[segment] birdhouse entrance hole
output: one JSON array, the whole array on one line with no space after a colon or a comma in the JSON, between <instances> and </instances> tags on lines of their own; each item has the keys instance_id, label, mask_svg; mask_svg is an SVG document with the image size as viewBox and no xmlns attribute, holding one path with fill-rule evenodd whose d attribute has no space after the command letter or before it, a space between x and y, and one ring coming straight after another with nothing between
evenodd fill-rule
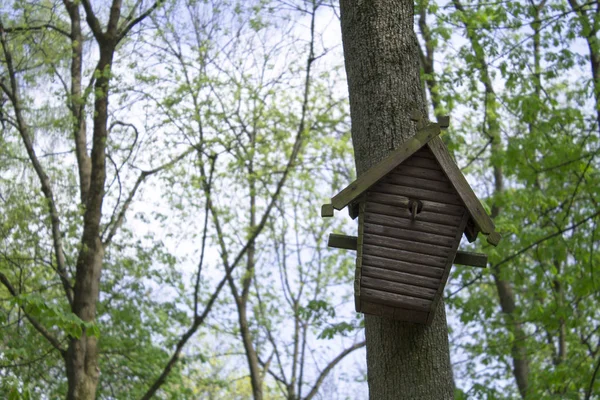
<instances>
[{"instance_id":1,"label":"birdhouse entrance hole","mask_svg":"<svg viewBox=\"0 0 600 400\"><path fill-rule=\"evenodd\" d=\"M423 208L423 204L422 202L418 200L410 199L409 202L408 207L410 211L411 220L415 220L416 219L416 215L420 213L421 212Z\"/></svg>"}]
</instances>

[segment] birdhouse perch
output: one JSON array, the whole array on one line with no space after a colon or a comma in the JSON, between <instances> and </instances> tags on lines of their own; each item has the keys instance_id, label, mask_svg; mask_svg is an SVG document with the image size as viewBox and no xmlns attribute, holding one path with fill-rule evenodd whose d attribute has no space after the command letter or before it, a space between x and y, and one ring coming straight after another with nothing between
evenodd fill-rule
<instances>
[{"instance_id":1,"label":"birdhouse perch","mask_svg":"<svg viewBox=\"0 0 600 400\"><path fill-rule=\"evenodd\" d=\"M500 239L492 221L450 155L438 134L449 125L449 117L441 117L437 123L424 124L420 113L414 111L411 118L417 122L417 133L387 157L367 171L331 199L331 204L322 205L321 217L331 217L338 210L348 207L352 218L358 217L358 237L330 234L328 246L357 251L354 289L356 311L411 322L427 324L431 322L447 281L453 263L486 268L488 255L457 251L463 233L471 243L481 233L487 236L487 242L496 246Z\"/></svg>"}]
</instances>

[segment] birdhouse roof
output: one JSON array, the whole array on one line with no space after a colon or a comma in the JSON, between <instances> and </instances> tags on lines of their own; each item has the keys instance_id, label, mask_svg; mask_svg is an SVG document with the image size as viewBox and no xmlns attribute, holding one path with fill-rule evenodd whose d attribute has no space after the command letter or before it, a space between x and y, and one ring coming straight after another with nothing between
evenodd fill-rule
<instances>
[{"instance_id":1,"label":"birdhouse roof","mask_svg":"<svg viewBox=\"0 0 600 400\"><path fill-rule=\"evenodd\" d=\"M500 235L496 233L494 224L451 156L447 148L439 136L441 129L439 124L431 123L417 131L416 135L402 144L383 160L361 175L354 181L332 198L332 206L339 211L350 204L390 172L397 167L424 146L428 147L463 202L470 216L475 229L467 236L474 241L478 231L488 236L488 242L496 246L500 239Z\"/></svg>"}]
</instances>

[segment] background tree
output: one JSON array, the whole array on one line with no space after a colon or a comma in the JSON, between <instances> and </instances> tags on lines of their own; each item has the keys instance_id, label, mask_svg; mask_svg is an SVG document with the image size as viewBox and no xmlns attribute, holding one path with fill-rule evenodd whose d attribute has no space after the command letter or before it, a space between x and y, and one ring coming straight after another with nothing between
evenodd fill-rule
<instances>
[{"instance_id":1,"label":"background tree","mask_svg":"<svg viewBox=\"0 0 600 400\"><path fill-rule=\"evenodd\" d=\"M597 385L598 366L597 357L597 285L591 283L597 273L597 204L593 199L597 190L598 80L594 61L597 57L597 21L590 24L589 13L598 7L598 3L510 2L503 7L456 1L444 9L431 2L421 2L419 24L424 46L422 53L423 66L432 104L438 111L461 110L460 103L467 106L447 138L457 155L480 185L480 192L489 194L490 209L506 239L490 258L492 268L483 272L456 269L457 285L450 289L450 304L466 327L456 325L456 340L471 358L460 362L455 370L460 379L475 380L463 392L466 397L525 398L558 397L591 398ZM444 44L453 40L458 28L468 40L454 52ZM448 62L433 69L435 53ZM515 379L508 385L502 383L506 375ZM434 15L433 24L427 22L427 15Z\"/></svg>"},{"instance_id":2,"label":"background tree","mask_svg":"<svg viewBox=\"0 0 600 400\"><path fill-rule=\"evenodd\" d=\"M362 346L351 335L360 323L339 325L348 315L335 319L330 315L343 296L331 296L331 285L349 279L338 258L330 255L298 265L304 277L286 281L289 288L302 291L304 297L295 294L295 310L272 318L264 311L282 306L263 286L272 274L277 248L285 247L285 258L314 247L317 219L295 226L295 236L310 232L312 239L293 248L281 241L293 239L273 217L302 189L318 204L318 192L309 182L309 171L330 160L344 160L346 146L344 101L332 93L334 85L327 82L312 48L316 34L288 17L291 11L315 17L318 3L307 9L274 10L268 2L244 3L175 1L143 4L38 3L12 6L12 14L3 16L3 89L9 101L2 105L2 169L2 258L0 269L2 285L1 395L93 397L186 398L202 392L217 396L248 396L247 390L290 391L288 398L313 397L329 372L345 355ZM281 352L277 363L267 363L272 344L266 343L267 325L271 333L298 326L294 340L301 352L287 354L287 342L276 340ZM234 302L247 325L241 342L237 325L231 323L232 305L221 292L228 287L246 294L245 303ZM221 349L237 352L244 342L243 352L260 356L261 365L231 371L239 356L218 354ZM314 350L330 342L316 338L325 330L328 341L340 333L351 336L346 349L335 346L328 351ZM325 157L316 147L334 130L343 140ZM283 375L288 383L275 382L270 365L294 370ZM323 184L340 186L334 175L326 174ZM71 296L81 288L80 301L77 311ZM276 268L295 275L284 260ZM261 286L253 279L260 265ZM279 42L269 37L286 33ZM98 70L97 50L103 65ZM301 204L292 201L296 213ZM39 193L40 176L45 186Z\"/></svg>"},{"instance_id":3,"label":"background tree","mask_svg":"<svg viewBox=\"0 0 600 400\"><path fill-rule=\"evenodd\" d=\"M365 384L361 374L362 319L352 311L351 292L353 256L325 248L324 233L347 228L343 220L321 222L314 207L352 180L345 85L336 38L338 5L319 1L269 1L241 2L177 0L161 2L11 2L0 2L0 354L0 397L60 397L95 386L96 398L247 398L262 395L266 398L360 397ZM432 115L451 114L451 130L441 135L492 214L505 239L497 249L479 249L490 254L491 268L482 271L455 268L447 293L453 371L457 398L593 398L600 390L598 286L598 15L598 1L512 1L485 3L460 0L447 3L420 1L415 5L421 53L404 56L417 41L414 36L395 37L413 27L408 4L343 2L343 26L364 27L351 42L360 55L381 50L389 64L374 63L372 57L349 69L350 84L368 92L352 99L352 109L375 113L377 122L394 115L406 119L360 129L368 114L354 118L355 130L386 134L382 147L355 137L356 154L371 154L373 163L401 140L395 135L413 126L405 109L431 107ZM420 61L422 84L400 89L398 80L415 73ZM385 36L362 49L374 19ZM452 379L444 365L444 392L435 398L449 396ZM370 73L381 86L359 85ZM370 351L369 360L398 361ZM444 352L422 359L448 361ZM371 320L368 329L388 322Z\"/></svg>"},{"instance_id":4,"label":"background tree","mask_svg":"<svg viewBox=\"0 0 600 400\"><path fill-rule=\"evenodd\" d=\"M208 199L208 203L186 200L181 217L183 222L196 209L209 217L213 230L206 243L218 249L220 262L226 271L235 271L223 278L230 291L235 313L231 313L231 303L219 303L212 331L241 341L254 398L264 398L263 387L278 387L286 398L314 397L327 373L348 354L362 346L360 341L337 351L333 349L314 363L308 353L318 355L314 349L324 345L316 337L331 339L339 334L349 334L357 329L359 322L347 323L347 314L334 321L334 303L342 300L341 296L333 296L329 286L349 280L348 263L339 272L337 258L327 255L302 262L306 255L324 246L314 231L323 232L316 214L301 224L300 209L321 198L312 175L328 162L346 157L348 136L345 132L345 102L332 92L335 87L325 81L336 72L322 73L315 64L328 50L319 48L315 19L322 3L302 4L293 10L308 26L298 32L299 22L290 18L290 11L274 5L273 9L214 2L211 6L190 2L171 14L177 21L158 29L158 57L170 63L169 76L143 78L161 84L162 90L145 94L167 118L158 122L176 128L178 140L191 143L198 151L197 165L192 169L182 166L181 174L188 178L180 181L188 199ZM334 144L329 155L323 153L323 141ZM282 340L287 329L294 332L291 339ZM320 364L325 365L319 375L312 371ZM339 178L326 173L323 182ZM181 198L178 194L172 199L179 204ZM341 138L330 137L337 130ZM156 19L162 24L169 16ZM307 202L301 205L299 196Z\"/></svg>"}]
</instances>

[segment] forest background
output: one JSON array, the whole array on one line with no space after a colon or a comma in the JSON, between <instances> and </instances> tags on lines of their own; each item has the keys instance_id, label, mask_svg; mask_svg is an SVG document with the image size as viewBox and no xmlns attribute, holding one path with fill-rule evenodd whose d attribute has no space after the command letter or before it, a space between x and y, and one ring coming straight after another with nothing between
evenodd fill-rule
<instances>
[{"instance_id":1,"label":"forest background","mask_svg":"<svg viewBox=\"0 0 600 400\"><path fill-rule=\"evenodd\" d=\"M0 5L0 398L144 399L155 398L353 399L367 397L362 318L352 311L353 254L326 249L328 232L353 232L350 219L321 220L318 207L355 177L337 3L317 0L195 1L2 1ZM579 0L505 1L493 2L452 0L447 2L416 1L415 18L424 90L432 115L451 115L451 128L442 136L503 234L501 246L477 248L489 254L490 265L485 271L455 266L446 293L457 398L596 398L600 392L600 312L599 221L600 45L600 3Z\"/></svg>"}]
</instances>

